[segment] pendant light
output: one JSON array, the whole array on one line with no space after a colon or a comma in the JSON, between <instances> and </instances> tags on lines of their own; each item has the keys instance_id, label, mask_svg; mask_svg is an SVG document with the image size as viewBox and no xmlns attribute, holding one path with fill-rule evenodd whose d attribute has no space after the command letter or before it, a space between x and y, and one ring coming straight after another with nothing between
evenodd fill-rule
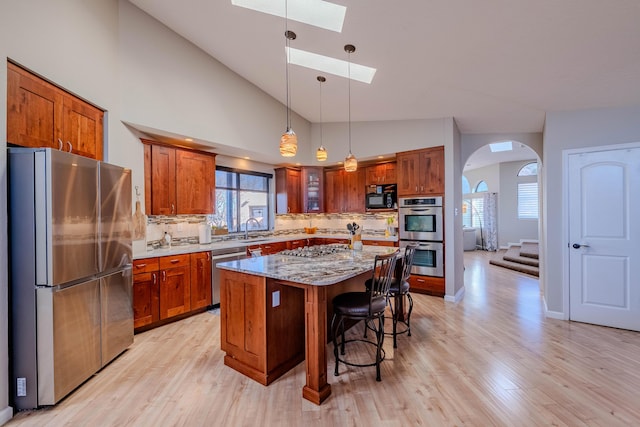
<instances>
[{"instance_id":1,"label":"pendant light","mask_svg":"<svg viewBox=\"0 0 640 427\"><path fill-rule=\"evenodd\" d=\"M286 40L285 44L286 48L286 99L287 113L286 117L287 121L286 126L286 130L281 137L279 149L280 149L280 154L284 157L295 157L297 150L297 136L291 127L290 112L290 97L289 72L290 40L296 40L296 34L292 31L288 31L287 6L287 1L285 0L285 36Z\"/></svg>"},{"instance_id":2,"label":"pendant light","mask_svg":"<svg viewBox=\"0 0 640 427\"><path fill-rule=\"evenodd\" d=\"M321 145L316 152L316 159L319 161L327 161L327 151L323 144L323 132L322 109L322 85L327 79L323 76L317 76L317 80L319 81L320 93L320 110L320 141Z\"/></svg>"},{"instance_id":3,"label":"pendant light","mask_svg":"<svg viewBox=\"0 0 640 427\"><path fill-rule=\"evenodd\" d=\"M356 157L352 154L351 149L351 89L350 66L350 56L356 49L354 45L348 44L344 46L344 50L348 53L348 129L349 149L349 153L344 161L344 168L346 172L353 172L357 170L357 165L358 163Z\"/></svg>"}]
</instances>

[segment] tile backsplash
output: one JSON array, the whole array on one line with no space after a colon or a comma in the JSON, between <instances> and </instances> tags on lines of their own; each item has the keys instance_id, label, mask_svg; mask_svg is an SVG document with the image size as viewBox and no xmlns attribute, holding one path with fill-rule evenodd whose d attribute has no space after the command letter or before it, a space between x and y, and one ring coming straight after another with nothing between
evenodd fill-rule
<instances>
[{"instance_id":1,"label":"tile backsplash","mask_svg":"<svg viewBox=\"0 0 640 427\"><path fill-rule=\"evenodd\" d=\"M363 235L384 235L388 225L395 229L398 225L396 212L380 213L356 214L352 213L338 214L296 214L276 215L274 228L271 232L275 234L286 234L303 233L305 227L317 227L317 234L348 234L347 223L357 222ZM211 218L207 215L176 215L172 216L148 216L145 241L147 245L156 245L163 239L165 231L172 236L172 244L198 243L199 225L208 222ZM391 218L392 223L388 224L388 218Z\"/></svg>"}]
</instances>

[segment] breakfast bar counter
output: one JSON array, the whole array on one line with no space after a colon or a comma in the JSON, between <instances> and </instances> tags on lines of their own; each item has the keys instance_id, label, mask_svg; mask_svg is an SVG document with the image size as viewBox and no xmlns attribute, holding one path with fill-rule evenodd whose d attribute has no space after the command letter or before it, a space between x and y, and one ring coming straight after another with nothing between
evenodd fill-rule
<instances>
[{"instance_id":1,"label":"breakfast bar counter","mask_svg":"<svg viewBox=\"0 0 640 427\"><path fill-rule=\"evenodd\" d=\"M320 248L309 254L278 254L219 263L221 282L221 348L225 353L224 364L265 385L269 384L302 361L306 359L306 383L302 391L303 397L318 405L330 395L331 388L327 381L327 359L326 348L330 320L328 313L332 312L331 301L335 295L347 291L364 289L364 281L371 274L376 254L393 252L398 248L365 246L363 251L355 251L342 247L326 245L324 249Z\"/></svg>"}]
</instances>

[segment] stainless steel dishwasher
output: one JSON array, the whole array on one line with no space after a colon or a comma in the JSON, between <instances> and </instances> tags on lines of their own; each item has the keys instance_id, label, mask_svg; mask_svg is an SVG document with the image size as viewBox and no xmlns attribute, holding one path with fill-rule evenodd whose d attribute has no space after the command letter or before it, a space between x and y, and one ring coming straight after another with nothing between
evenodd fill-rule
<instances>
[{"instance_id":1,"label":"stainless steel dishwasher","mask_svg":"<svg viewBox=\"0 0 640 427\"><path fill-rule=\"evenodd\" d=\"M239 247L234 247L219 249L215 249L211 251L212 265L212 305L220 305L220 273L217 264L222 262L238 260L247 258L247 250L245 246L237 246Z\"/></svg>"}]
</instances>

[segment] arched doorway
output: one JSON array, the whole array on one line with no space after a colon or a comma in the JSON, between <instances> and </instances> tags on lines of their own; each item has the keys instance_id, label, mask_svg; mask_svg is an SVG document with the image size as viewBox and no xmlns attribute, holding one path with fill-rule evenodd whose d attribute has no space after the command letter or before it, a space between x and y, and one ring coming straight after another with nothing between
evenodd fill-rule
<instances>
[{"instance_id":1,"label":"arched doorway","mask_svg":"<svg viewBox=\"0 0 640 427\"><path fill-rule=\"evenodd\" d=\"M517 140L495 138L488 139L463 158L464 162L462 177L462 202L463 241L465 251L477 249L493 251L508 250L507 259L503 264L508 268L534 275L539 275L540 244L542 212L541 160L539 154L525 143Z\"/></svg>"}]
</instances>

